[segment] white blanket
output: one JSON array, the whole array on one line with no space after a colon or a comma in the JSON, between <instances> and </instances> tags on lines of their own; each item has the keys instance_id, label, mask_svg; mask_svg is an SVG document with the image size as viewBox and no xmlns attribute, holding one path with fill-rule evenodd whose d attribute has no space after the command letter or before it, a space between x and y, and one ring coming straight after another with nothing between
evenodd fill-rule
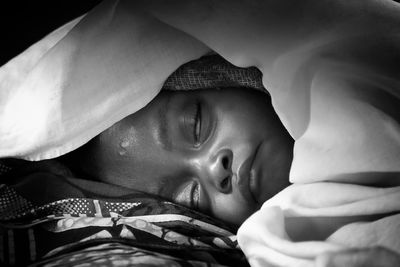
<instances>
[{"instance_id":1,"label":"white blanket","mask_svg":"<svg viewBox=\"0 0 400 267\"><path fill-rule=\"evenodd\" d=\"M316 266L314 261L319 254L353 248L364 248L378 246L385 247L400 253L400 187L386 188L378 188L356 185L329 183L325 182L290 186L269 200L265 202L261 209L250 217L238 230L238 240L252 267L279 266L291 267L304 266Z\"/></svg>"},{"instance_id":2,"label":"white blanket","mask_svg":"<svg viewBox=\"0 0 400 267\"><path fill-rule=\"evenodd\" d=\"M165 79L180 65L213 50L237 66L257 66L263 73L263 82L272 97L274 107L285 126L296 141L290 179L295 184L325 181L345 182L363 185L382 183L388 185L399 185L400 159L400 5L390 0L375 1L285 0L246 1L234 0L180 0L162 1L156 0L128 1L106 0L87 14L60 28L12 60L0 69L0 157L18 157L31 160L40 160L58 156L77 148L114 123L145 106L159 91ZM271 208L268 203L261 211L277 215L275 219L285 218L285 210ZM350 193L340 198L345 202Z\"/></svg>"}]
</instances>

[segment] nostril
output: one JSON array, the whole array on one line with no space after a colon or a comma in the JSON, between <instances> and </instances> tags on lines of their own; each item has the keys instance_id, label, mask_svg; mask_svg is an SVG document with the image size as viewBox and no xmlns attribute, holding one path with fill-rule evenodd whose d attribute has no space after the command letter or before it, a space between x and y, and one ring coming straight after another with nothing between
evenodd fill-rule
<instances>
[{"instance_id":1,"label":"nostril","mask_svg":"<svg viewBox=\"0 0 400 267\"><path fill-rule=\"evenodd\" d=\"M229 158L226 156L222 158L222 164L224 169L227 170L229 167Z\"/></svg>"},{"instance_id":2,"label":"nostril","mask_svg":"<svg viewBox=\"0 0 400 267\"><path fill-rule=\"evenodd\" d=\"M210 173L214 180L214 184L218 190L222 193L227 194L231 192L232 186L232 172L231 167L232 169L233 154L231 150L227 149L221 149L218 153L216 158L213 159L217 160L212 164L210 169Z\"/></svg>"},{"instance_id":3,"label":"nostril","mask_svg":"<svg viewBox=\"0 0 400 267\"><path fill-rule=\"evenodd\" d=\"M231 179L229 175L228 177L226 177L221 181L220 185L222 189L228 189L230 186L230 181Z\"/></svg>"}]
</instances>

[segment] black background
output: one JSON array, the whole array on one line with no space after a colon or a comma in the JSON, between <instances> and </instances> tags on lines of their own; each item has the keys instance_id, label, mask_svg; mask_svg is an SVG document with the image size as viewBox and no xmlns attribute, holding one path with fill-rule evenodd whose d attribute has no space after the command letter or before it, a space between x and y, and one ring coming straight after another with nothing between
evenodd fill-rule
<instances>
[{"instance_id":1,"label":"black background","mask_svg":"<svg viewBox=\"0 0 400 267\"><path fill-rule=\"evenodd\" d=\"M31 45L62 25L71 20L85 13L102 1L100 0L84 0L78 1L68 0L55 0L51 1L3 1L0 10L0 66L4 64L8 61L23 51ZM8 2L7 6L4 2Z\"/></svg>"}]
</instances>

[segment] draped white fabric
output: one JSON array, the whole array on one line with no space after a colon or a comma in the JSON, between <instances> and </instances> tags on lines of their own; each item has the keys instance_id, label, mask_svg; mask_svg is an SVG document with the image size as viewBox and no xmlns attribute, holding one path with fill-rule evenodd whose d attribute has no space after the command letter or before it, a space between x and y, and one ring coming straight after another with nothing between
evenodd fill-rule
<instances>
[{"instance_id":1,"label":"draped white fabric","mask_svg":"<svg viewBox=\"0 0 400 267\"><path fill-rule=\"evenodd\" d=\"M363 248L381 246L400 253L400 244L399 240L400 230L400 187L384 188L377 188L359 185L323 182L325 183L296 184L290 186L263 204L262 208L245 221L239 229L238 234L239 244L247 256L252 267L275 266L295 267L300 266L315 266L315 258L322 253L337 251L352 248ZM367 218L373 215L384 218ZM392 214L387 216L383 214Z\"/></svg>"},{"instance_id":2,"label":"draped white fabric","mask_svg":"<svg viewBox=\"0 0 400 267\"><path fill-rule=\"evenodd\" d=\"M272 97L274 107L285 126L295 139L294 156L290 176L291 182L298 184L323 181L341 181L363 184L375 183L398 184L400 167L400 5L390 0L339 1L317 0L266 0L262 1L218 0L125 1L107 0L88 13L55 31L9 62L0 69L0 157L16 157L32 160L53 158L73 150L124 117L142 108L159 92L164 80L180 65L214 50L236 66L257 66L263 73L263 82ZM277 251L271 251L272 258Z\"/></svg>"}]
</instances>

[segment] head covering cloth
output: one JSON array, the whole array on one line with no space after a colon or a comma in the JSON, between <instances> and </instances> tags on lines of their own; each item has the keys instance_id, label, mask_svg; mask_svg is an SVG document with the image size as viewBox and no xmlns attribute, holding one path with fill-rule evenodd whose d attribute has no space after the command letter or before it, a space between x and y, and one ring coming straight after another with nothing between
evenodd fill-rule
<instances>
[{"instance_id":1,"label":"head covering cloth","mask_svg":"<svg viewBox=\"0 0 400 267\"><path fill-rule=\"evenodd\" d=\"M224 59L220 56L215 54L213 55L207 55L184 64L168 77L163 86L162 89L167 90L186 90L207 89L233 87L240 87L256 89L266 93L266 91L262 83L262 72L255 67L240 68L235 66Z\"/></svg>"}]
</instances>

